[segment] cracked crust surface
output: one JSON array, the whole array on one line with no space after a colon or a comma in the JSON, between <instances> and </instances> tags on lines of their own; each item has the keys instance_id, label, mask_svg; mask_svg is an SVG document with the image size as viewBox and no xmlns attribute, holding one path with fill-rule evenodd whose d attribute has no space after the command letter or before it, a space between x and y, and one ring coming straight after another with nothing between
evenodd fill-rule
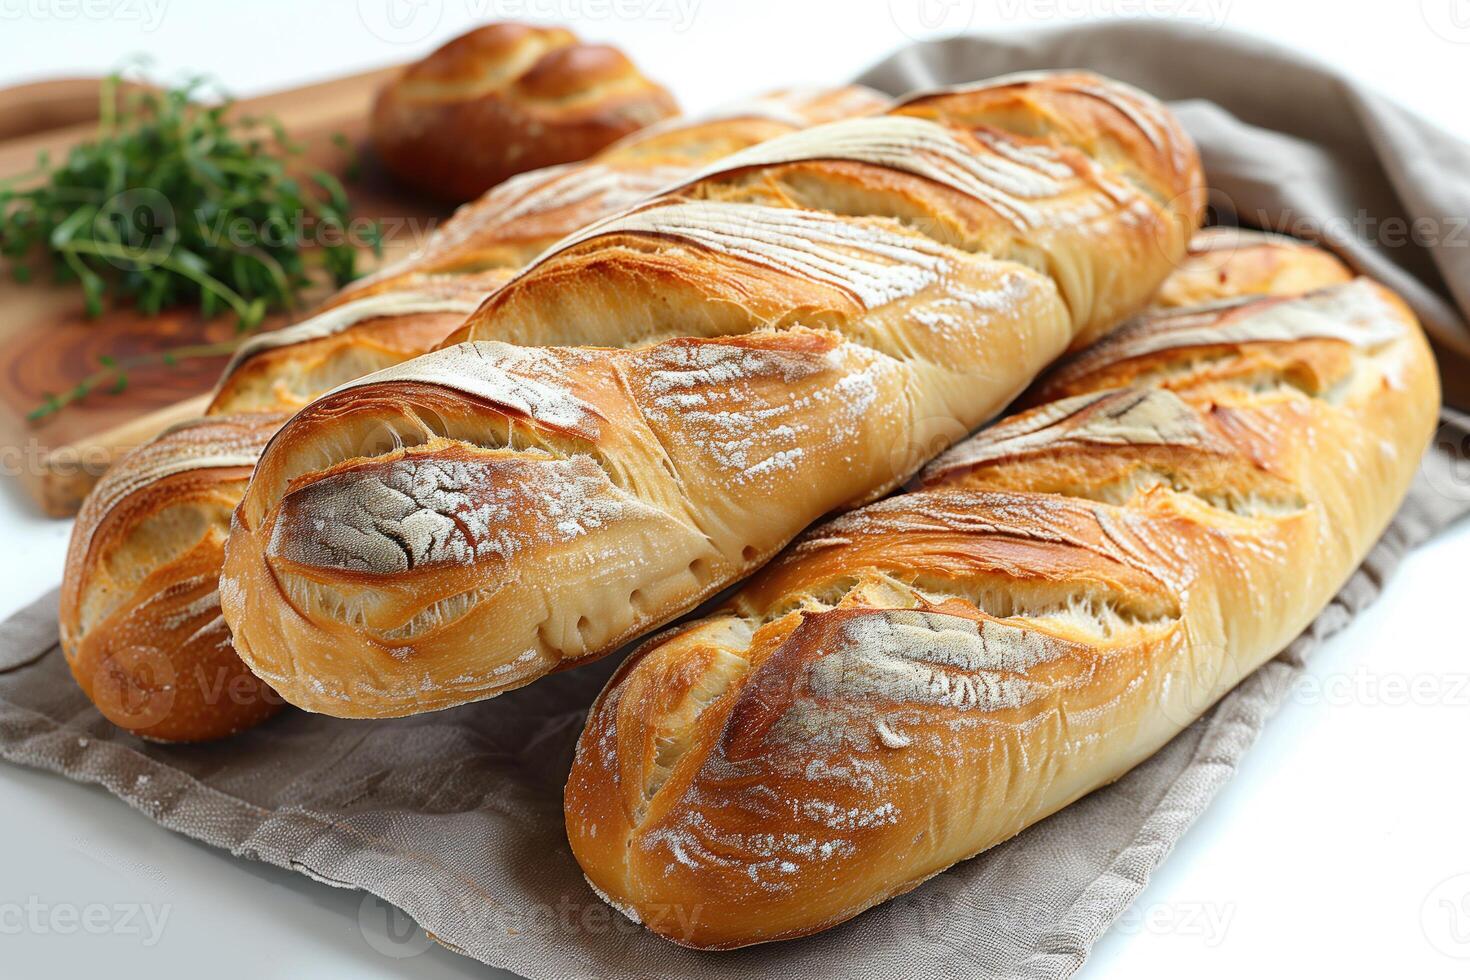
<instances>
[{"instance_id":1,"label":"cracked crust surface","mask_svg":"<svg viewBox=\"0 0 1470 980\"><path fill-rule=\"evenodd\" d=\"M804 935L836 925L1015 834L1140 763L1306 627L1351 573L1401 502L1435 422L1439 396L1434 364L1418 324L1399 298L1299 245L1243 235L1198 251L1163 289L1164 303L1042 376L1020 410L927 465L916 488L810 529L714 613L649 641L622 664L588 715L564 798L572 849L596 892L678 943L722 949ZM1202 283L1214 283L1204 307L1171 306ZM1275 295L1222 295L1220 285Z\"/></svg>"},{"instance_id":2,"label":"cracked crust surface","mask_svg":"<svg viewBox=\"0 0 1470 980\"><path fill-rule=\"evenodd\" d=\"M1143 306L1184 252L1202 201L1198 163L1185 135L1143 95L1079 72L978 85L908 102L886 115L833 123L761 144L696 173L666 193L564 239L491 296L438 351L324 396L297 415L266 451L232 529L221 596L242 657L295 704L334 714L372 717L413 713L485 698L587 657L599 656L700 602L763 562L816 517L879 497L1013 398L1049 360ZM475 487L440 492L447 462L473 470Z\"/></svg>"}]
</instances>

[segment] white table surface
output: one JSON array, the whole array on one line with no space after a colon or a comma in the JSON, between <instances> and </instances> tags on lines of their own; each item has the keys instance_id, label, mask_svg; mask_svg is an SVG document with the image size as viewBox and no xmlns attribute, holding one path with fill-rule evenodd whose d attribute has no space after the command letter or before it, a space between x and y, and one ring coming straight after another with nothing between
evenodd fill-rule
<instances>
[{"instance_id":1,"label":"white table surface","mask_svg":"<svg viewBox=\"0 0 1470 980\"><path fill-rule=\"evenodd\" d=\"M1087 977L1310 975L1460 977L1470 974L1470 845L1462 752L1470 727L1470 643L1455 608L1465 603L1470 526L1462 524L1410 557L1376 606L1314 656L1309 685L1275 719L1238 774L1147 887L1131 912L1100 942L1082 974ZM783 0L261 0L239 4L178 0L0 0L0 85L66 74L96 74L141 51L164 73L208 69L239 94L255 93L406 59L478 21L503 17L572 23L586 37L619 43L653 76L671 84L691 111L779 84L845 79L914 36L1054 23L1085 17L1171 15L1267 36L1346 68L1445 126L1470 136L1464 100L1470 85L1470 0L1405 0L1371 5L1273 0L879 0L862 3ZM504 976L407 933L373 900L218 852L163 830L100 790L9 765L0 768L0 976L165 977L200 972L211 977ZM69 524L36 517L11 481L0 479L0 526L7 555L0 567L0 615L8 614L58 582Z\"/></svg>"}]
</instances>

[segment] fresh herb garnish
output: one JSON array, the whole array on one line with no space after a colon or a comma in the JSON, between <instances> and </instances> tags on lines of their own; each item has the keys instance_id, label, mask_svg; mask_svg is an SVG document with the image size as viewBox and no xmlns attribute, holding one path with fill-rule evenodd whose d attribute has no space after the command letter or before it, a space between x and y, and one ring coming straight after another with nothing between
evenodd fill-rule
<instances>
[{"instance_id":1,"label":"fresh herb garnish","mask_svg":"<svg viewBox=\"0 0 1470 980\"><path fill-rule=\"evenodd\" d=\"M203 101L207 83L200 78L166 91L124 89L120 75L103 82L97 139L75 147L58 167L42 156L35 171L0 184L0 251L14 280L26 282L37 272L36 259L47 257L56 279L81 285L88 317L100 315L109 300L128 300L142 313L153 315L170 306L195 305L205 317L232 311L242 332L256 328L270 311L297 308L304 292L324 278L339 286L356 277L357 243L381 248L375 224L353 229L346 193L337 178L323 171L297 173L290 164L304 149L290 140L278 120L233 114L231 100ZM95 389L90 378L66 395L50 399L31 416L47 414ZM195 345L172 356L201 356L218 345ZM101 373L123 378L120 365L104 365Z\"/></svg>"}]
</instances>

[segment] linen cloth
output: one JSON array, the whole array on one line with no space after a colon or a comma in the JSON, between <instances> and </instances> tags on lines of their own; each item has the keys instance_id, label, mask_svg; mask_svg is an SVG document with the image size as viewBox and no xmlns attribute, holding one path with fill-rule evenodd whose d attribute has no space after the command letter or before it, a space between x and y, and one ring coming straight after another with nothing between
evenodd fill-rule
<instances>
[{"instance_id":1,"label":"linen cloth","mask_svg":"<svg viewBox=\"0 0 1470 980\"><path fill-rule=\"evenodd\" d=\"M1055 978L1071 976L1224 783L1303 669L1303 658L1375 598L1404 553L1470 508L1470 425L1450 409L1405 505L1367 560L1306 632L1142 766L1004 844L829 932L803 940L707 955L664 942L610 911L589 890L565 842L560 795L584 713L618 658L550 677L487 703L391 722L346 721L292 711L240 737L199 747L152 744L119 732L101 718L72 682L57 645L55 593L0 625L0 757L104 787L164 826L248 858L290 868L332 885L364 889L400 906L446 946L530 978L630 980L659 977L899 978L908 976ZM1042 67L1089 67L1170 99L1200 144L1222 217L1320 239L1358 268L1405 294L1444 350L1470 351L1470 242L1452 236L1454 216L1470 215L1470 149L1328 68L1239 37L1160 25L1126 24L915 45L872 69L862 80L891 92ZM1439 222L1441 236L1392 245L1363 232L1362 219Z\"/></svg>"}]
</instances>

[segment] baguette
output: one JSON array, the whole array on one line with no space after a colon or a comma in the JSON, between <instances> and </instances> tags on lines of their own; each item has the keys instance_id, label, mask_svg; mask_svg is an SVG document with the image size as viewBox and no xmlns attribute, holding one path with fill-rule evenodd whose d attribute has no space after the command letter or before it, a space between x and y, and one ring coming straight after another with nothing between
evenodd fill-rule
<instances>
[{"instance_id":1,"label":"baguette","mask_svg":"<svg viewBox=\"0 0 1470 980\"><path fill-rule=\"evenodd\" d=\"M71 536L60 598L60 639L65 658L78 684L106 718L126 730L159 741L189 741L219 737L253 726L274 714L284 702L239 662L218 606L217 581L229 519L262 449L286 416L256 414L230 418L194 420L171 428L127 456L105 474L83 504Z\"/></svg>"},{"instance_id":2,"label":"baguette","mask_svg":"<svg viewBox=\"0 0 1470 980\"><path fill-rule=\"evenodd\" d=\"M1183 254L1203 201L1196 151L1163 108L1139 92L1078 73L1010 78L908 100L886 115L833 123L755 146L714 166L680 188L563 241L489 299L443 349L342 387L298 412L267 448L233 522L221 584L222 606L243 660L294 705L346 717L395 717L482 699L615 647L687 610L764 562L814 518L887 493L938 451L999 410L1052 358L1140 308Z\"/></svg>"},{"instance_id":3,"label":"baguette","mask_svg":"<svg viewBox=\"0 0 1470 980\"><path fill-rule=\"evenodd\" d=\"M564 795L571 847L595 891L671 940L699 948L729 948L810 934L841 922L1008 838L1139 764L1308 625L1361 560L1403 498L1435 423L1439 389L1432 359L1416 320L1396 296L1299 247L1249 244L1232 281L1323 287L1294 296L1240 298L1148 313L1059 367L1033 390L1032 408L1004 419L929 465L919 488L817 526L709 618L678 627L646 644L622 664L591 709ZM1284 267L1262 278L1265 246Z\"/></svg>"},{"instance_id":4,"label":"baguette","mask_svg":"<svg viewBox=\"0 0 1470 980\"><path fill-rule=\"evenodd\" d=\"M418 249L405 258L344 288L312 319L247 340L227 365L210 401L209 414L235 414L248 411L294 411L333 387L423 353L438 344L486 297L551 244L590 223L621 210L727 154L809 125L877 111L888 103L876 93L857 85L831 89L783 90L693 119L674 119L632 135L588 161L532 172L515 178L460 209Z\"/></svg>"},{"instance_id":5,"label":"baguette","mask_svg":"<svg viewBox=\"0 0 1470 980\"><path fill-rule=\"evenodd\" d=\"M673 121L624 142L591 163L524 178L461 210L416 256L345 292L311 321L255 338L236 355L216 392L210 417L171 431L120 461L86 502L74 531L64 577L61 619L63 646L75 677L105 716L121 727L158 741L197 741L230 735L269 717L283 702L239 662L220 614L216 589L228 516L240 500L257 456L286 414L320 391L426 350L445 336L522 262L576 224L607 213L732 148L742 148L808 124L872 110L885 102L865 88L781 92L695 120Z\"/></svg>"},{"instance_id":6,"label":"baguette","mask_svg":"<svg viewBox=\"0 0 1470 980\"><path fill-rule=\"evenodd\" d=\"M482 26L453 39L404 71L380 90L371 115L372 142L389 170L405 181L437 197L461 201L472 199L517 173L584 159L629 133L675 114L677 107L669 91L645 78L623 53L609 46L585 44L565 28L502 22Z\"/></svg>"}]
</instances>

